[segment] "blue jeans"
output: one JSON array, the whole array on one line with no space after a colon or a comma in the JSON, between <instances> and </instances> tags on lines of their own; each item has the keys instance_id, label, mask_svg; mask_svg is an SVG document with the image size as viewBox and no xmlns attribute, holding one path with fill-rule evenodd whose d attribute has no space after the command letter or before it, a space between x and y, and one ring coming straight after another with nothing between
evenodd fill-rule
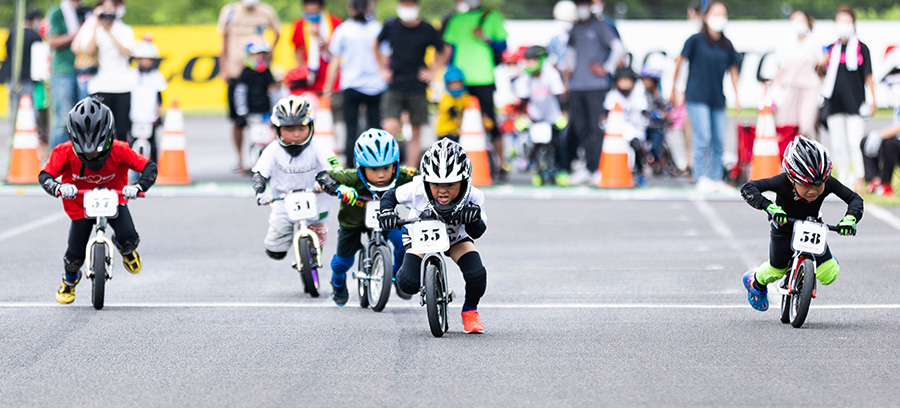
<instances>
[{"instance_id":1,"label":"blue jeans","mask_svg":"<svg viewBox=\"0 0 900 408\"><path fill-rule=\"evenodd\" d=\"M53 118L49 141L51 150L56 146L67 141L68 137L65 125L68 113L74 106L76 102L77 90L76 79L75 75L51 75L51 92L53 107Z\"/></svg>"},{"instance_id":2,"label":"blue jeans","mask_svg":"<svg viewBox=\"0 0 900 408\"><path fill-rule=\"evenodd\" d=\"M723 150L723 140L727 127L727 116L724 108L712 109L707 104L694 102L687 102L687 112L691 121L692 133L692 151L693 167L692 171L695 182L702 177L717 181L721 180L724 172L722 160Z\"/></svg>"}]
</instances>

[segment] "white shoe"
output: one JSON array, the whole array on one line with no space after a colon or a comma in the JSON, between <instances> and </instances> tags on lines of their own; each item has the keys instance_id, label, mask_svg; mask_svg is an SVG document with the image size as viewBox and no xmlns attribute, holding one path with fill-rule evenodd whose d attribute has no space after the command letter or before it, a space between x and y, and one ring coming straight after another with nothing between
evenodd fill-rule
<instances>
[{"instance_id":1,"label":"white shoe","mask_svg":"<svg viewBox=\"0 0 900 408\"><path fill-rule=\"evenodd\" d=\"M569 182L570 185L582 185L586 184L592 180L592 174L584 168L580 168L570 175Z\"/></svg>"},{"instance_id":2,"label":"white shoe","mask_svg":"<svg viewBox=\"0 0 900 408\"><path fill-rule=\"evenodd\" d=\"M714 192L716 190L716 186L715 182L708 178L704 177L700 177L695 184L695 188L701 193L705 194Z\"/></svg>"},{"instance_id":3,"label":"white shoe","mask_svg":"<svg viewBox=\"0 0 900 408\"><path fill-rule=\"evenodd\" d=\"M724 193L728 193L733 192L736 190L732 186L728 184L721 180L718 180L713 182L714 186L714 190L715 192Z\"/></svg>"},{"instance_id":4,"label":"white shoe","mask_svg":"<svg viewBox=\"0 0 900 408\"><path fill-rule=\"evenodd\" d=\"M591 185L596 186L600 184L601 179L602 175L601 172L597 171L597 172L592 173L590 178L591 182Z\"/></svg>"}]
</instances>

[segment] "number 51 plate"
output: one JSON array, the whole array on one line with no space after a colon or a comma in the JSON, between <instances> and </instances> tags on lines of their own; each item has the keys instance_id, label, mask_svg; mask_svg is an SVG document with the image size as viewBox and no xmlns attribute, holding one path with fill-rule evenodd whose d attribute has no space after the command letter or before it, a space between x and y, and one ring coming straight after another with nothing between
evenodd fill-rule
<instances>
[{"instance_id":1,"label":"number 51 plate","mask_svg":"<svg viewBox=\"0 0 900 408\"><path fill-rule=\"evenodd\" d=\"M446 226L443 222L435 220L419 221L413 224L410 230L411 244L411 252L421 254L439 252L443 252L449 249L450 245L449 238L447 233Z\"/></svg>"},{"instance_id":2,"label":"number 51 plate","mask_svg":"<svg viewBox=\"0 0 900 408\"><path fill-rule=\"evenodd\" d=\"M295 221L312 218L318 215L315 193L309 192L298 192L285 195L284 202L286 211L290 220Z\"/></svg>"},{"instance_id":3,"label":"number 51 plate","mask_svg":"<svg viewBox=\"0 0 900 408\"><path fill-rule=\"evenodd\" d=\"M826 247L827 227L823 224L805 221L795 222L793 227L792 248L796 251L800 251L815 255L820 255L824 254Z\"/></svg>"},{"instance_id":4,"label":"number 51 plate","mask_svg":"<svg viewBox=\"0 0 900 408\"><path fill-rule=\"evenodd\" d=\"M106 189L97 189L86 192L84 195L85 216L93 218L100 217L115 217L117 213L118 195L116 192Z\"/></svg>"}]
</instances>

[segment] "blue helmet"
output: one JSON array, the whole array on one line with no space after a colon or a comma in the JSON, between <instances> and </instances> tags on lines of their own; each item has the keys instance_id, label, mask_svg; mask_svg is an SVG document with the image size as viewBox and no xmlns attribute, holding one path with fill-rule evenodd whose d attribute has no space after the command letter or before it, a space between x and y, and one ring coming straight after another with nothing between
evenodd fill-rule
<instances>
[{"instance_id":1,"label":"blue helmet","mask_svg":"<svg viewBox=\"0 0 900 408\"><path fill-rule=\"evenodd\" d=\"M354 151L354 155L357 165L358 176L368 189L373 192L387 191L395 186L399 173L399 147L397 141L391 134L384 130L375 128L371 128L360 135L355 144ZM395 163L394 176L392 181L384 186L378 187L369 183L365 177L362 167L378 167L390 165Z\"/></svg>"},{"instance_id":2,"label":"blue helmet","mask_svg":"<svg viewBox=\"0 0 900 408\"><path fill-rule=\"evenodd\" d=\"M457 67L453 65L449 65L446 70L444 75L444 79L445 87L452 81L460 81L465 82L465 77L462 71ZM452 90L447 88L448 93L455 98L457 98L463 94L466 90L465 85L462 89Z\"/></svg>"}]
</instances>

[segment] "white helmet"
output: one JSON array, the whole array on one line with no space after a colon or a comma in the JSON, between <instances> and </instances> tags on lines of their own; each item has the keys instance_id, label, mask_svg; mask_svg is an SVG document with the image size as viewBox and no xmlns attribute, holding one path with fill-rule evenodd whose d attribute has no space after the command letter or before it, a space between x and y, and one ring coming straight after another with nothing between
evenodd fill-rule
<instances>
[{"instance_id":1,"label":"white helmet","mask_svg":"<svg viewBox=\"0 0 900 408\"><path fill-rule=\"evenodd\" d=\"M556 20L574 23L577 19L576 14L576 10L577 8L574 2L570 0L561 0L554 5L553 12L553 16L555 20Z\"/></svg>"},{"instance_id":2,"label":"white helmet","mask_svg":"<svg viewBox=\"0 0 900 408\"><path fill-rule=\"evenodd\" d=\"M420 172L423 176L423 180L425 184L425 191L431 208L439 215L446 220L454 215L467 204L471 189L470 179L472 170L472 165L464 149L457 143L445 137L432 145L424 154L420 166ZM461 181L460 194L448 204L442 205L437 202L431 193L429 183L452 183Z\"/></svg>"},{"instance_id":3,"label":"white helmet","mask_svg":"<svg viewBox=\"0 0 900 408\"><path fill-rule=\"evenodd\" d=\"M144 58L155 59L159 58L159 53L158 49L155 44L151 41L147 39L143 39L135 43L131 51L131 58Z\"/></svg>"}]
</instances>

